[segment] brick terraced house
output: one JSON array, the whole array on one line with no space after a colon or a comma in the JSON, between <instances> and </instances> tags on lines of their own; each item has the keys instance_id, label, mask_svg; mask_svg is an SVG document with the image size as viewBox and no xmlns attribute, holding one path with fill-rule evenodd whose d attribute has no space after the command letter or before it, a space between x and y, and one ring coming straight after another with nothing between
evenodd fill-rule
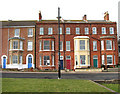
<instances>
[{"instance_id":1,"label":"brick terraced house","mask_svg":"<svg viewBox=\"0 0 120 94\"><path fill-rule=\"evenodd\" d=\"M65 20L60 22L60 55L61 69L75 69L92 67L101 68L102 65L110 66L114 67L118 62L118 53L117 32L116 22L113 22L109 20L109 16L108 12L105 12L103 20L87 20L87 15L84 15L82 20ZM1 43L2 53L0 53L1 60L0 62L2 66L2 68L29 68L31 67L41 69L58 69L58 43L59 45L58 36L58 21L56 20L42 20L41 11L39 14L39 21L13 21L1 22L3 23L2 28L2 39Z\"/></svg>"},{"instance_id":2,"label":"brick terraced house","mask_svg":"<svg viewBox=\"0 0 120 94\"><path fill-rule=\"evenodd\" d=\"M35 62L34 63L35 55L34 57L35 53L35 24L36 24L35 21L14 21L8 20L10 21L2 21L2 30L0 35L1 35L0 50L1 50L0 56L1 58L0 63L2 66L2 68L18 68L16 69L28 68L32 67L34 68L35 64L34 66Z\"/></svg>"}]
</instances>

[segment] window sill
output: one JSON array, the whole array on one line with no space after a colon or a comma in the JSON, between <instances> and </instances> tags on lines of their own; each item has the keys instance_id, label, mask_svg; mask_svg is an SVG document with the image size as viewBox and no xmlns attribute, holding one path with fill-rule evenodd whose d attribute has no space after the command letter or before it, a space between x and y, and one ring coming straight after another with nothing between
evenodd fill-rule
<instances>
[{"instance_id":1,"label":"window sill","mask_svg":"<svg viewBox=\"0 0 120 94\"><path fill-rule=\"evenodd\" d=\"M113 50L111 49L105 49L108 50Z\"/></svg>"},{"instance_id":2,"label":"window sill","mask_svg":"<svg viewBox=\"0 0 120 94\"><path fill-rule=\"evenodd\" d=\"M33 37L33 35L29 35L28 37Z\"/></svg>"},{"instance_id":3,"label":"window sill","mask_svg":"<svg viewBox=\"0 0 120 94\"><path fill-rule=\"evenodd\" d=\"M71 50L67 50L65 51L69 51Z\"/></svg>"},{"instance_id":4,"label":"window sill","mask_svg":"<svg viewBox=\"0 0 120 94\"><path fill-rule=\"evenodd\" d=\"M27 51L34 51L32 50L28 50L27 48Z\"/></svg>"},{"instance_id":5,"label":"window sill","mask_svg":"<svg viewBox=\"0 0 120 94\"><path fill-rule=\"evenodd\" d=\"M8 51L25 51L22 49L11 49Z\"/></svg>"}]
</instances>

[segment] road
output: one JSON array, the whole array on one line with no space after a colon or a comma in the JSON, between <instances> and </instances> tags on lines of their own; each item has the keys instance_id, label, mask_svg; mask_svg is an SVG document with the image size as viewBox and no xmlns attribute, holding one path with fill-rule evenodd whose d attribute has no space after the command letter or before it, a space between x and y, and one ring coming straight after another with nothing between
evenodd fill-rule
<instances>
[{"instance_id":1,"label":"road","mask_svg":"<svg viewBox=\"0 0 120 94\"><path fill-rule=\"evenodd\" d=\"M94 80L107 80L118 79L119 76L120 79L120 75L118 76L118 73L112 73L108 72L110 73L106 72L102 73L101 72L99 73L62 73L61 77L63 78L61 79L79 79ZM16 72L17 73L11 72L3 72L2 74L2 78L31 78L46 79L57 79L58 78L58 74L56 73L26 73L20 72L22 73Z\"/></svg>"}]
</instances>

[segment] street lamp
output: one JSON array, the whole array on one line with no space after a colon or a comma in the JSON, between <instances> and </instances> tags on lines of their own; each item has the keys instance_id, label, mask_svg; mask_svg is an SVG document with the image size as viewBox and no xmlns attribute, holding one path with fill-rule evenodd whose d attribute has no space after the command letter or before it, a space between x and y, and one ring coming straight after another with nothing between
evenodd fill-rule
<instances>
[{"instance_id":1,"label":"street lamp","mask_svg":"<svg viewBox=\"0 0 120 94\"><path fill-rule=\"evenodd\" d=\"M58 56L59 54L58 61L58 79L61 79L61 70L60 57L60 17L61 19L60 14L60 8L58 6L58 18L57 16L58 20L58 33L59 31L58 37L59 45Z\"/></svg>"}]
</instances>

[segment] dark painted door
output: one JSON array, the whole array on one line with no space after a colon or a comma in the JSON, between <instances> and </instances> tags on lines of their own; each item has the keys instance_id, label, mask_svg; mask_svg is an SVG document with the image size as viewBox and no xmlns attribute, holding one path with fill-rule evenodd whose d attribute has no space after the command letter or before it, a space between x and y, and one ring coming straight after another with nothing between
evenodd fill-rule
<instances>
[{"instance_id":1,"label":"dark painted door","mask_svg":"<svg viewBox=\"0 0 120 94\"><path fill-rule=\"evenodd\" d=\"M99 66L97 64L98 59L97 61L97 59L93 59L94 64L94 68L95 67Z\"/></svg>"},{"instance_id":2,"label":"dark painted door","mask_svg":"<svg viewBox=\"0 0 120 94\"><path fill-rule=\"evenodd\" d=\"M63 60L60 60L61 68L61 70L65 69L63 67Z\"/></svg>"},{"instance_id":3,"label":"dark painted door","mask_svg":"<svg viewBox=\"0 0 120 94\"><path fill-rule=\"evenodd\" d=\"M66 60L67 62L67 69L70 69L70 60Z\"/></svg>"}]
</instances>

